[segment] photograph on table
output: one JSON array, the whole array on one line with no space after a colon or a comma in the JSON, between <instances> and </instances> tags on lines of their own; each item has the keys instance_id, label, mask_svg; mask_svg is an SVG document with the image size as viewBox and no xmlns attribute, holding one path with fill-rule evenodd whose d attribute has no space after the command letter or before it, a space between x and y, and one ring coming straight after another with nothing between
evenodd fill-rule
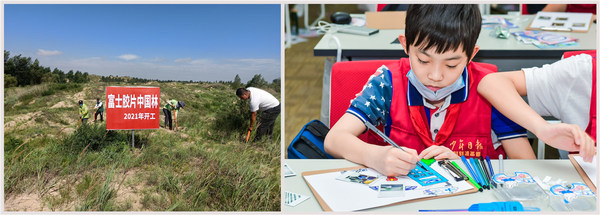
<instances>
[{"instance_id":1,"label":"photograph on table","mask_svg":"<svg viewBox=\"0 0 600 215\"><path fill-rule=\"evenodd\" d=\"M4 211L280 211L281 127L280 106L281 96L281 4L206 4L6 4L3 0L4 96Z\"/></svg>"},{"instance_id":2,"label":"photograph on table","mask_svg":"<svg viewBox=\"0 0 600 215\"><path fill-rule=\"evenodd\" d=\"M283 190L313 197L296 206L284 205L282 211L410 211L445 209L471 211L504 205L482 203L518 201L522 210L562 211L595 211L595 203L579 207L550 205L534 199L522 199L517 195L501 198L496 194L514 185L510 182L499 184L492 178L498 174L513 175L517 172L524 172L536 178L506 193L516 193L523 187L566 184L565 180L584 183L592 190L594 185L584 178L595 178L594 174L578 170L568 159L569 153L577 154L586 164L596 160L596 46L597 42L596 5L477 4L473 5L441 4L366 4L350 5L310 4L285 5L285 85L286 89L285 162L298 175L284 178ZM375 202L378 194L371 189L360 190L372 204L362 204L336 196L330 192L347 192L348 180L364 181L357 175L346 175L340 169L362 169L366 167L382 176L367 185L377 184L378 179L390 176L407 178L425 189L404 190L404 196ZM565 23L549 15L535 16L539 12L549 13L576 14L568 17L591 16L589 31L559 31L551 23ZM537 20L549 20L549 25L534 29L529 28ZM452 184L460 182L471 186L453 190ZM357 28L377 33L366 34L345 30ZM410 192L423 192L436 197L415 195ZM548 188L540 192L544 197L552 194ZM435 208L423 202L442 203ZM547 176L562 180L545 180ZM585 199L591 196L572 197Z\"/></svg>"}]
</instances>

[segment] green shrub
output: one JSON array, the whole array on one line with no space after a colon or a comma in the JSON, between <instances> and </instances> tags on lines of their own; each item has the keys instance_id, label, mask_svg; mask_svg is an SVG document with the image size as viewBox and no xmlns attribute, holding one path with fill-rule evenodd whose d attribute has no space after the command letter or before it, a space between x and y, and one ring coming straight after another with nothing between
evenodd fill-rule
<instances>
[{"instance_id":1,"label":"green shrub","mask_svg":"<svg viewBox=\"0 0 600 215\"><path fill-rule=\"evenodd\" d=\"M214 131L222 137L227 137L232 135L230 134L240 134L245 132L249 125L250 119L250 111L248 101L243 101L238 98L234 96L229 97L225 98L218 102L221 104L212 104L213 107L219 105L219 108L216 108L215 120L212 129ZM260 118L257 116L257 120Z\"/></svg>"},{"instance_id":2,"label":"green shrub","mask_svg":"<svg viewBox=\"0 0 600 215\"><path fill-rule=\"evenodd\" d=\"M18 81L17 81L16 77L12 76L8 74L4 74L4 86L5 88L16 87L18 85Z\"/></svg>"},{"instance_id":3,"label":"green shrub","mask_svg":"<svg viewBox=\"0 0 600 215\"><path fill-rule=\"evenodd\" d=\"M65 91L69 92L80 91L83 89L82 85L77 83L54 83L50 85L50 89L53 89L57 91Z\"/></svg>"},{"instance_id":4,"label":"green shrub","mask_svg":"<svg viewBox=\"0 0 600 215\"><path fill-rule=\"evenodd\" d=\"M40 95L45 96L49 96L55 94L55 91L51 89L47 90L41 93L43 94Z\"/></svg>"},{"instance_id":5,"label":"green shrub","mask_svg":"<svg viewBox=\"0 0 600 215\"><path fill-rule=\"evenodd\" d=\"M23 144L23 140L20 139L13 136L8 136L7 134L4 139L4 154L7 155L10 153L11 153L18 147L22 144Z\"/></svg>"},{"instance_id":6,"label":"green shrub","mask_svg":"<svg viewBox=\"0 0 600 215\"><path fill-rule=\"evenodd\" d=\"M65 139L65 144L70 147L72 151L76 152L80 152L87 147L87 150L95 151L99 151L104 148L113 145L118 145L114 149L119 149L121 145L129 143L131 140L131 135L125 132L121 131L115 131L113 130L107 131L105 125L87 124L89 125L83 125L78 127L73 134ZM144 144L148 143L148 139L139 135L135 135L136 144Z\"/></svg>"}]
</instances>

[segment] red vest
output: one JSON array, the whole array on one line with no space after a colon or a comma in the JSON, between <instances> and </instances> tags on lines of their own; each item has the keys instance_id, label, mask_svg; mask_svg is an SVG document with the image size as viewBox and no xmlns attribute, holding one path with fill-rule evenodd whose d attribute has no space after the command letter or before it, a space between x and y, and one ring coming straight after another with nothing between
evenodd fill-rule
<instances>
[{"instance_id":1,"label":"red vest","mask_svg":"<svg viewBox=\"0 0 600 215\"><path fill-rule=\"evenodd\" d=\"M566 58L577 55L582 54L587 54L591 56L592 56L592 67L593 65L592 74L592 87L591 98L589 118L589 122L586 131L595 141L596 139L596 99L596 72L597 68L596 59L596 50L592 50L588 51L580 51L566 52L562 55Z\"/></svg>"},{"instance_id":2,"label":"red vest","mask_svg":"<svg viewBox=\"0 0 600 215\"><path fill-rule=\"evenodd\" d=\"M433 144L444 146L452 150L459 156L473 157L486 156L490 156L490 158L498 158L499 153L506 157L502 146L495 150L491 139L491 105L481 96L477 92L477 87L480 81L485 75L497 71L497 67L490 64L471 62L467 67L469 79L468 98L465 102L458 103L459 107L457 114L449 114L450 109L447 110L446 118L436 138L437 141L443 131L450 131L445 141ZM399 145L408 147L414 149L419 153L428 147L421 139L417 133L412 121L407 100L408 79L406 75L410 69L408 58L403 58L390 65L386 65L391 72L393 88L393 95L390 112L391 122L389 133L389 137ZM389 145L383 142L374 132L369 131L364 139L367 142L379 145ZM453 129L449 117L457 117ZM426 129L427 134L430 136L429 129ZM417 106L423 111L423 106Z\"/></svg>"}]
</instances>

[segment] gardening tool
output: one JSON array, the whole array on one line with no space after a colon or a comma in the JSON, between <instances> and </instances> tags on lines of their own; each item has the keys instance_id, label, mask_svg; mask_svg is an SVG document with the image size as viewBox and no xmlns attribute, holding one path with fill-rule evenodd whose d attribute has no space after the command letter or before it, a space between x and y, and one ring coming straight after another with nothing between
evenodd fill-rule
<instances>
[{"instance_id":1,"label":"gardening tool","mask_svg":"<svg viewBox=\"0 0 600 215\"><path fill-rule=\"evenodd\" d=\"M247 142L248 142L251 132L249 129L247 136L246 141ZM258 128L259 127L261 123L259 121L256 126Z\"/></svg>"},{"instance_id":2,"label":"gardening tool","mask_svg":"<svg viewBox=\"0 0 600 215\"><path fill-rule=\"evenodd\" d=\"M178 127L177 120L177 112L175 112L175 109L173 112L175 124L175 126L174 130L177 131L177 125Z\"/></svg>"}]
</instances>

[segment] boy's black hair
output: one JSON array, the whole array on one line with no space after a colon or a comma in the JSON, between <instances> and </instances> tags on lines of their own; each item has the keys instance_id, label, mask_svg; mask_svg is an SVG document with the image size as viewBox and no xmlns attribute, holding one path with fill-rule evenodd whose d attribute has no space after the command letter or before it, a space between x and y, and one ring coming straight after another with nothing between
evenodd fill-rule
<instances>
[{"instance_id":1,"label":"boy's black hair","mask_svg":"<svg viewBox=\"0 0 600 215\"><path fill-rule=\"evenodd\" d=\"M405 21L406 25L405 32L407 43L406 49L407 53L411 44L417 47L423 47L425 50L433 48L436 53L443 53L450 50L457 50L461 45L469 60L470 59L481 29L482 21L481 15L477 5L452 4L411 4L408 8Z\"/></svg>"},{"instance_id":2,"label":"boy's black hair","mask_svg":"<svg viewBox=\"0 0 600 215\"><path fill-rule=\"evenodd\" d=\"M245 88L238 88L236 91L236 95L239 96L241 96L248 92L249 91Z\"/></svg>"}]
</instances>

